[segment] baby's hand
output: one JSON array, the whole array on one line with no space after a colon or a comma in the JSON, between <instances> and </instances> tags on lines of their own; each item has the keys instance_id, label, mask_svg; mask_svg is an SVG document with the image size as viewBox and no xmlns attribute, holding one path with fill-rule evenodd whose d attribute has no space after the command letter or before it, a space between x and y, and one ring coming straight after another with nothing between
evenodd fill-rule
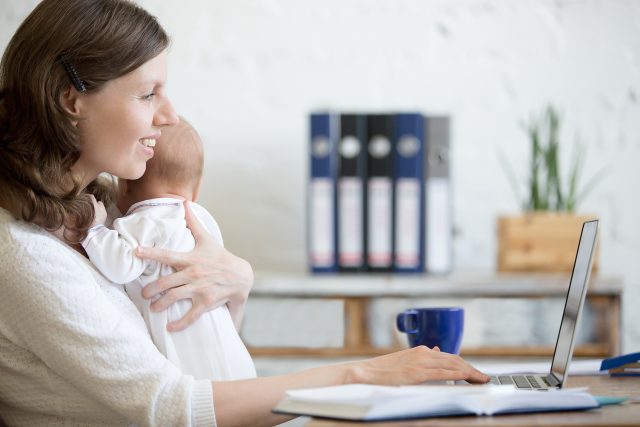
<instances>
[{"instance_id":1,"label":"baby's hand","mask_svg":"<svg viewBox=\"0 0 640 427\"><path fill-rule=\"evenodd\" d=\"M96 200L94 196L90 195L93 205L95 214L93 224L92 222L91 228L99 224L105 224L107 217L107 213L103 203Z\"/></svg>"}]
</instances>

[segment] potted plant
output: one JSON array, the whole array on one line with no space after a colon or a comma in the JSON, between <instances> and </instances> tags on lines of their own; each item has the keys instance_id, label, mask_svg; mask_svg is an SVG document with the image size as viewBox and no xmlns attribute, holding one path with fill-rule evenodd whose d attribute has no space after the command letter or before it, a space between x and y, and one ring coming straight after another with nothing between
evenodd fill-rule
<instances>
[{"instance_id":1,"label":"potted plant","mask_svg":"<svg viewBox=\"0 0 640 427\"><path fill-rule=\"evenodd\" d=\"M562 176L559 158L559 143L560 115L553 106L548 106L540 116L532 118L524 127L531 145L531 158L528 177L525 184L526 194L522 197L516 174L506 161L503 162L515 192L522 204L523 214L515 216L502 216L498 218L498 271L508 272L519 271L570 271L573 265L576 247L583 221L595 218L595 215L576 215L575 212L578 205L592 189L602 175L602 171L596 175L583 187L578 186L584 157L584 149L576 144L568 174ZM593 269L597 269L597 252Z\"/></svg>"}]
</instances>

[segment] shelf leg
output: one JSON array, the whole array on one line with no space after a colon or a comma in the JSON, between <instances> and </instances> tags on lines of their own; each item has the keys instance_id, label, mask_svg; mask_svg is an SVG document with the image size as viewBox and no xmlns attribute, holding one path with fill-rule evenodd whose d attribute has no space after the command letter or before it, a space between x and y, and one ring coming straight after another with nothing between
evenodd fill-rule
<instances>
[{"instance_id":1,"label":"shelf leg","mask_svg":"<svg viewBox=\"0 0 640 427\"><path fill-rule=\"evenodd\" d=\"M349 297L344 299L345 327L345 337L344 344L346 349L356 351L365 350L371 348L370 336L369 336L367 319L369 298L355 297Z\"/></svg>"}]
</instances>

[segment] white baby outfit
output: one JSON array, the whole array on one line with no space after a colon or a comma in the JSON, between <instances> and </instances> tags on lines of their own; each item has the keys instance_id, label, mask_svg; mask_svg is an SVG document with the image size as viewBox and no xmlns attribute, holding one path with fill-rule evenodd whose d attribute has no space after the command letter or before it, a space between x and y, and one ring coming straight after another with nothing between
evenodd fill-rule
<instances>
[{"instance_id":1,"label":"white baby outfit","mask_svg":"<svg viewBox=\"0 0 640 427\"><path fill-rule=\"evenodd\" d=\"M113 230L101 225L92 228L82 244L92 262L107 278L116 283L125 285L127 293L143 315L154 343L165 356L185 373L192 375L197 379L226 380L252 378L256 376L254 364L235 327L228 309L225 305L205 313L195 322L184 330L177 332L167 332L166 323L182 318L191 308L191 300L179 300L162 312L152 312L149 308L151 301L142 298L141 293L143 287L163 276L175 272L171 267L139 258L134 253L137 246L154 247L181 252L191 251L195 246L195 240L186 225L183 200L171 198L157 198L133 204L127 214L113 222ZM190 203L192 211L200 222L222 246L222 238L218 225L210 214L201 205Z\"/></svg>"}]
</instances>

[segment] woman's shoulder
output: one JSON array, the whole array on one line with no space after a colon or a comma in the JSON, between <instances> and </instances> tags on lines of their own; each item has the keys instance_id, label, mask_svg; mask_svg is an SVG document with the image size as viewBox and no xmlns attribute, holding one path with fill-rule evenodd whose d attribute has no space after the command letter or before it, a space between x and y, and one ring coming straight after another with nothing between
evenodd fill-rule
<instances>
[{"instance_id":1,"label":"woman's shoulder","mask_svg":"<svg viewBox=\"0 0 640 427\"><path fill-rule=\"evenodd\" d=\"M62 316L61 309L74 313L84 310L83 306L94 307L100 304L119 310L111 317L116 318L123 314L122 306L131 305L121 287L111 283L98 272L84 256L69 247L40 227L13 218L5 211L0 208L0 274L3 297L0 301L0 313L4 308L21 307L27 311L48 311Z\"/></svg>"},{"instance_id":2,"label":"woman's shoulder","mask_svg":"<svg viewBox=\"0 0 640 427\"><path fill-rule=\"evenodd\" d=\"M87 264L82 262L81 256L44 229L36 225L16 219L7 211L0 207L0 275L3 275L5 283L11 282L22 283L27 276L33 278L37 276L46 277L62 272L80 275L90 275Z\"/></svg>"},{"instance_id":3,"label":"woman's shoulder","mask_svg":"<svg viewBox=\"0 0 640 427\"><path fill-rule=\"evenodd\" d=\"M34 224L15 219L8 211L0 208L0 255L3 259L8 258L14 258L22 255L25 250L27 254L40 253L48 253L53 250L56 254L61 255L58 251L67 249L65 245L52 235L42 228Z\"/></svg>"}]
</instances>

